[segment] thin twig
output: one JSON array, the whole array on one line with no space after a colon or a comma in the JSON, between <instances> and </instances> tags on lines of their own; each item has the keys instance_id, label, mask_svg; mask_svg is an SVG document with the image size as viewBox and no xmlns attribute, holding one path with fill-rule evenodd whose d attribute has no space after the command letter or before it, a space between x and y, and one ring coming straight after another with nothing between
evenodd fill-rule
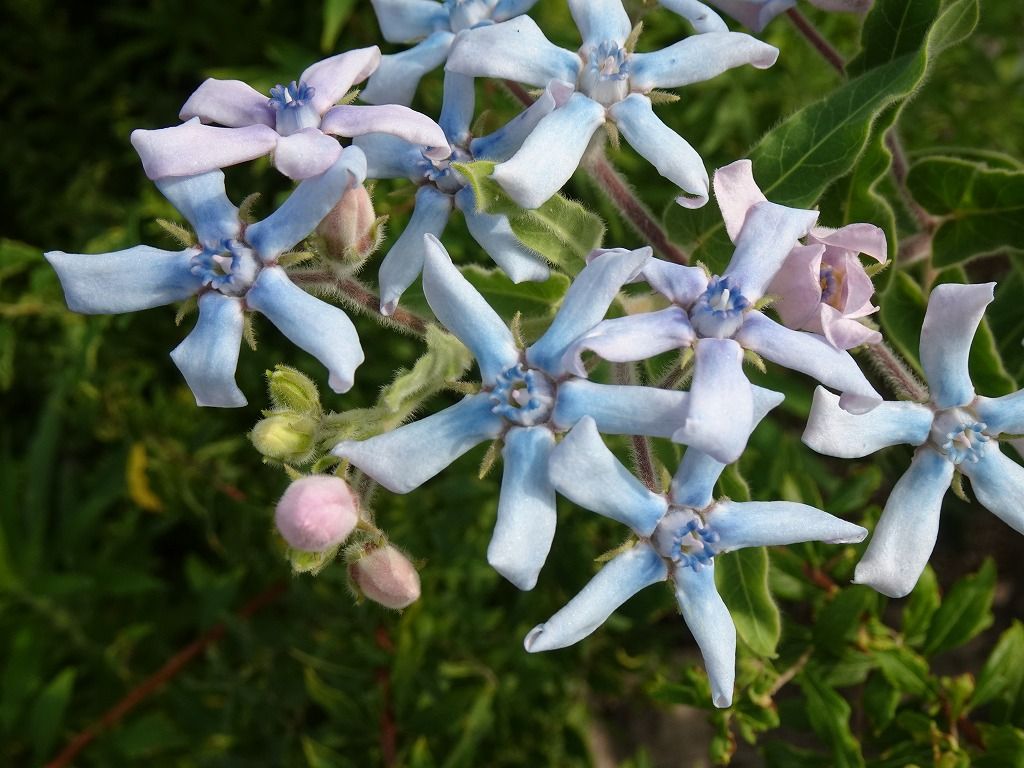
<instances>
[{"instance_id":1,"label":"thin twig","mask_svg":"<svg viewBox=\"0 0 1024 768\"><path fill-rule=\"evenodd\" d=\"M120 722L123 718L178 674L185 666L209 647L223 638L227 628L226 623L219 623L171 657L159 670L133 689L114 706L70 740L64 749L46 768L67 768L83 750L103 732ZM248 619L281 597L286 590L286 584L279 581L249 601L235 614L238 619Z\"/></svg>"},{"instance_id":2,"label":"thin twig","mask_svg":"<svg viewBox=\"0 0 1024 768\"><path fill-rule=\"evenodd\" d=\"M582 168L592 179L597 186L616 206L623 217L641 237L645 238L656 252L668 260L681 264L688 264L689 260L688 254L671 241L667 233L643 202L636 196L627 183L605 156L603 152L598 150L593 152ZM525 106L532 104L534 100L525 88L514 82L506 80L505 84L511 94Z\"/></svg>"},{"instance_id":3,"label":"thin twig","mask_svg":"<svg viewBox=\"0 0 1024 768\"><path fill-rule=\"evenodd\" d=\"M783 672L778 677L771 687L768 692L769 697L775 697L780 690L805 668L812 656L812 649L809 648L799 657L795 663Z\"/></svg>"},{"instance_id":4,"label":"thin twig","mask_svg":"<svg viewBox=\"0 0 1024 768\"><path fill-rule=\"evenodd\" d=\"M389 768L397 763L397 726L395 720L392 698L392 686L389 666L381 666L376 669L375 678L380 687L382 703L379 721L379 740L382 756L383 765ZM376 646L390 655L394 654L395 649L386 625L382 625L377 628L375 635Z\"/></svg>"},{"instance_id":5,"label":"thin twig","mask_svg":"<svg viewBox=\"0 0 1024 768\"><path fill-rule=\"evenodd\" d=\"M840 75L845 76L845 62L843 57L804 15L797 8L792 8L786 11L787 16L796 28L815 49Z\"/></svg>"},{"instance_id":6,"label":"thin twig","mask_svg":"<svg viewBox=\"0 0 1024 768\"><path fill-rule=\"evenodd\" d=\"M905 205L917 221L923 233L930 237L937 227L937 220L930 214L915 200L906 184L909 167L905 151L894 127L888 131L885 139L886 145L892 156L891 172Z\"/></svg>"}]
</instances>

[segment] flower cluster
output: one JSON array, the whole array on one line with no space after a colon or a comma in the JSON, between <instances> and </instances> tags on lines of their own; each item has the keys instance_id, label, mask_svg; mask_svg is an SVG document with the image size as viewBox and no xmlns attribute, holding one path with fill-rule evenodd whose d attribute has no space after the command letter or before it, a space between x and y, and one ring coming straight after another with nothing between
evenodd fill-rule
<instances>
[{"instance_id":1,"label":"flower cluster","mask_svg":"<svg viewBox=\"0 0 1024 768\"><path fill-rule=\"evenodd\" d=\"M240 81L208 79L184 102L179 125L132 134L146 173L195 231L181 251L140 246L97 256L48 252L72 310L85 313L128 312L196 298L199 323L171 354L200 405L228 407L247 403L234 375L249 310L264 314L292 341L326 365L334 392L351 389L363 353L354 325L341 309L302 290L288 277L289 253L326 221L336 221L354 243L376 222L364 180L405 178L417 185L413 215L379 267L379 310L394 316L401 295L419 278L435 319L473 353L480 382L458 381L464 399L419 420L329 441L312 474L296 479L278 504L274 518L297 569L317 571L349 542L345 555L354 592L392 608L404 608L420 596L419 574L410 560L388 541L345 478L367 476L395 494L413 491L481 442L501 450L503 474L488 562L517 588L535 587L556 533L556 494L629 527L633 536L574 599L524 638L528 652L562 648L587 636L631 596L648 585L671 580L682 615L703 653L716 706L730 706L734 681L736 630L713 580L717 558L737 548L806 542L859 543L868 531L811 506L785 501L738 502L714 493L722 471L741 457L752 431L783 396L750 382L743 363L771 363L820 381L803 440L820 453L851 459L900 442L918 446L911 467L896 485L857 570L855 580L897 597L911 591L933 550L942 499L953 478L966 474L980 503L1024 533L1024 469L1001 454L996 441L1024 431L1024 398L1020 393L992 399L976 395L966 367L971 339L992 296L993 285L940 285L932 293L921 334L921 362L932 392L927 403L883 401L848 350L882 342L871 321L873 284L862 254L884 265L888 248L881 228L859 222L831 230L818 225L818 212L773 203L758 189L750 160L739 160L715 172L713 189L734 253L720 273L654 257L649 247L592 251L542 333L526 341L517 322L510 328L452 259L440 241L453 209L461 210L471 236L513 282L546 280L553 268L514 232L508 214L488 211L459 163L491 161L494 180L521 209L535 209L558 192L606 135L624 139L684 192L677 200L684 207L704 206L712 190L697 150L654 115L653 104L672 100L659 90L707 80L743 64L770 67L780 52L746 34L730 32L718 16L698 0L661 0L661 5L689 20L696 33L655 53L636 52L638 33L620 0L567 0L583 44L575 52L555 46L527 14L534 0L373 0L385 40L417 45L386 57L374 46L342 53L308 67L297 80L262 94ZM313 383L283 374L270 387L289 407L271 411L251 437L269 460L301 464L312 460L323 416ZM267 155L280 173L298 183L279 210L253 223L226 196L223 168ZM664 438L687 447L666 493L650 475L638 480L610 451L600 435ZM498 131L472 135L478 77L503 78L541 89L534 101ZM601 382L602 360L625 367L667 353L679 354L689 389ZM409 108L422 74L446 62L443 105L437 122ZM715 0L711 3L757 30L793 1ZM648 289L644 303L619 301L626 284L634 294ZM350 90L367 80L360 106ZM817 2L857 10L864 3Z\"/></svg>"}]
</instances>

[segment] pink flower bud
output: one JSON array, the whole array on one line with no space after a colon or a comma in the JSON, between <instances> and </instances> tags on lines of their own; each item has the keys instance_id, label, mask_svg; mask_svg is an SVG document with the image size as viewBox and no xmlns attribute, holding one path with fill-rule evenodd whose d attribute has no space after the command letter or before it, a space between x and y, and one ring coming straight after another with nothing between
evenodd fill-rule
<instances>
[{"instance_id":1,"label":"pink flower bud","mask_svg":"<svg viewBox=\"0 0 1024 768\"><path fill-rule=\"evenodd\" d=\"M369 256L376 248L379 243L380 228L369 193L360 185L346 191L339 202L318 225L317 232L327 243L329 255L333 258L357 260Z\"/></svg>"},{"instance_id":2,"label":"pink flower bud","mask_svg":"<svg viewBox=\"0 0 1024 768\"><path fill-rule=\"evenodd\" d=\"M395 609L406 608L420 597L420 579L416 568L404 555L390 544L370 551L349 566L349 574L356 586L364 596L388 608Z\"/></svg>"},{"instance_id":3,"label":"pink flower bud","mask_svg":"<svg viewBox=\"0 0 1024 768\"><path fill-rule=\"evenodd\" d=\"M324 551L344 541L357 525L359 518L356 501L346 482L338 477L330 475L313 475L298 479L289 486L276 506L275 523L280 533L291 548L305 552L319 552Z\"/></svg>"}]
</instances>

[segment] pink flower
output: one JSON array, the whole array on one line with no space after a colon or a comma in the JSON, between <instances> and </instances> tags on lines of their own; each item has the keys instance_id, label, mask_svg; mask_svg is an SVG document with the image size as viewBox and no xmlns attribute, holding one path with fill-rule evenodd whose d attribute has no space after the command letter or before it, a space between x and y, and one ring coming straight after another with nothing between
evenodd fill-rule
<instances>
[{"instance_id":1,"label":"pink flower","mask_svg":"<svg viewBox=\"0 0 1024 768\"><path fill-rule=\"evenodd\" d=\"M866 343L879 343L881 335L858 320L878 310L870 301L875 288L859 257L863 253L883 264L887 259L887 245L884 232L872 224L854 223L836 230L820 227L812 228L803 243L794 247L768 287L767 293L776 297L775 307L784 326L822 334L836 349L848 349ZM739 161L717 171L715 190L729 236L735 242L749 209L767 199L754 182L750 161Z\"/></svg>"}]
</instances>

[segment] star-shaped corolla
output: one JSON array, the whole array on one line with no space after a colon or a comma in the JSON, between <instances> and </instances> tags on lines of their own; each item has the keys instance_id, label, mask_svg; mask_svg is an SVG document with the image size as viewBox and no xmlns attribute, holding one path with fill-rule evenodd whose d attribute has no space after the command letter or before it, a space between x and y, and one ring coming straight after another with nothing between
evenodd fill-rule
<instances>
[{"instance_id":1,"label":"star-shaped corolla","mask_svg":"<svg viewBox=\"0 0 1024 768\"><path fill-rule=\"evenodd\" d=\"M44 254L59 275L70 310L86 314L113 314L150 308L198 296L199 318L196 327L171 354L200 406L233 407L245 405L247 400L234 381L246 310L260 311L292 341L328 367L330 388L341 394L353 385L354 372L364 357L355 328L343 311L304 292L290 281L277 259L308 235L348 189L363 182L366 161L359 149L347 148L331 167L318 176L302 182L280 208L261 222L245 224L225 193L223 172L215 170L192 176L156 180L157 187L194 228L198 244L175 252L142 245L111 253L87 255L55 251Z\"/></svg>"},{"instance_id":2,"label":"star-shaped corolla","mask_svg":"<svg viewBox=\"0 0 1024 768\"><path fill-rule=\"evenodd\" d=\"M404 493L415 489L480 442L503 438L503 474L496 526L487 554L491 565L520 589L532 588L549 551L555 530L555 493L548 479L548 461L557 435L569 429L580 411L594 415L602 431L640 435L655 422L670 422L678 411L681 393L637 387L611 387L587 382L569 372L565 364L567 348L580 336L599 322L623 284L637 275L649 258L650 249L608 252L592 260L574 280L548 330L526 350L520 350L509 328L451 262L440 241L428 234L423 272L424 293L438 320L471 349L481 373L481 391L431 416L363 441L343 441L333 450L393 492Z\"/></svg>"},{"instance_id":3,"label":"star-shaped corolla","mask_svg":"<svg viewBox=\"0 0 1024 768\"><path fill-rule=\"evenodd\" d=\"M471 235L515 283L549 278L549 269L544 260L515 236L507 217L478 211L474 193L467 181L450 163L478 160L504 161L516 150L535 125L567 98L571 90L554 82L533 104L505 126L492 134L474 138L469 133L475 105L473 78L447 71L440 122L450 147L451 156L440 160L431 158L427 147L410 143L392 135L372 134L359 137L353 142L367 155L368 175L372 178L408 178L419 184L414 211L406 227L381 264L379 278L382 314L389 315L394 311L403 292L415 281L423 267L425 233L441 238L453 208L462 211Z\"/></svg>"},{"instance_id":4,"label":"star-shaped corolla","mask_svg":"<svg viewBox=\"0 0 1024 768\"><path fill-rule=\"evenodd\" d=\"M744 350L749 350L774 363L809 375L843 393L842 406L853 412L866 412L882 401L847 351L837 349L820 335L788 329L754 308L799 238L806 235L817 219L817 212L791 208L764 201L749 207L738 233L734 255L721 276L708 276L703 269L652 259L644 269L644 279L673 304L668 309L603 321L578 340L569 350L575 372L583 365L580 355L587 349L610 361L623 362L639 360L677 348L694 349L694 372L683 424L671 439L694 447L728 464L736 460L745 447L752 404L752 388L742 369ZM731 166L716 173L715 192L723 211L730 206L731 186L718 181L731 178ZM749 172L749 161L738 161Z\"/></svg>"},{"instance_id":5,"label":"star-shaped corolla","mask_svg":"<svg viewBox=\"0 0 1024 768\"><path fill-rule=\"evenodd\" d=\"M819 453L846 458L862 457L884 447L903 443L918 446L909 469L894 486L864 555L856 569L854 582L867 584L890 597L901 597L912 591L930 557L936 541L942 501L956 470L968 477L977 500L1018 532L1024 533L1024 469L1004 455L998 445L999 435L1024 433L1024 392L991 399L976 394L969 374L968 357L973 336L993 295L994 283L974 285L944 284L932 290L921 333L920 359L931 392L929 403L885 402L868 414L856 415L840 410L831 394L818 388L802 440Z\"/></svg>"},{"instance_id":6,"label":"star-shaped corolla","mask_svg":"<svg viewBox=\"0 0 1024 768\"><path fill-rule=\"evenodd\" d=\"M448 156L449 149L441 128L427 117L404 106L336 105L353 85L366 79L377 67L382 57L376 46L339 54L309 66L296 82L275 86L267 96L238 80L207 79L187 100L179 114L184 124L164 129L133 131L131 138L150 179L198 174L271 154L276 169L293 179L306 179L320 174L333 165L343 150L335 136L352 137L381 131L427 147L429 157L440 160Z\"/></svg>"},{"instance_id":7,"label":"star-shaped corolla","mask_svg":"<svg viewBox=\"0 0 1024 768\"><path fill-rule=\"evenodd\" d=\"M417 43L412 49L384 56L361 95L364 100L373 104L411 104L421 78L428 72L445 63L457 33L478 26L505 21L525 13L535 4L535 0L385 0L371 0L384 38L391 43Z\"/></svg>"},{"instance_id":8,"label":"star-shaped corolla","mask_svg":"<svg viewBox=\"0 0 1024 768\"><path fill-rule=\"evenodd\" d=\"M777 16L796 6L796 0L706 0L709 4L719 9L756 32L760 32ZM808 0L812 5L827 11L864 13L871 7L873 0ZM679 0L660 0L661 4L668 7Z\"/></svg>"},{"instance_id":9,"label":"star-shaped corolla","mask_svg":"<svg viewBox=\"0 0 1024 768\"><path fill-rule=\"evenodd\" d=\"M874 286L859 257L862 252L882 264L887 260L886 234L879 228L867 223L854 223L836 230L814 226L806 236L804 244L796 243L769 285L767 293L773 297L773 306L786 327L807 330L823 335L837 349L849 349L862 344L881 342L881 335L858 320L878 310L871 302ZM750 162L743 159L716 172L715 188L725 225L731 240L735 243L750 207L767 200L754 181Z\"/></svg>"},{"instance_id":10,"label":"star-shaped corolla","mask_svg":"<svg viewBox=\"0 0 1024 768\"><path fill-rule=\"evenodd\" d=\"M567 647L592 633L623 603L645 587L668 580L673 581L679 608L701 651L710 680L714 705L725 708L731 705L734 685L736 634L733 621L715 586L714 567L718 556L743 547L786 544L814 540L838 543L862 541L867 530L810 506L791 502L737 502L713 498L714 485L726 465L691 447L687 449L667 494L654 493L637 480L604 445L593 420L585 416L553 451L550 460L550 479L556 490L578 505L630 526L637 538L636 543L609 561L576 597L547 621L533 629L524 640L527 651L536 652ZM764 389L756 410L744 426L748 433L782 397Z\"/></svg>"},{"instance_id":11,"label":"star-shaped corolla","mask_svg":"<svg viewBox=\"0 0 1024 768\"><path fill-rule=\"evenodd\" d=\"M549 41L531 18L523 16L503 23L471 29L459 35L449 57L446 69L468 75L509 79L542 88L558 80L576 90L564 104L540 121L513 156L497 166L493 176L520 206L535 209L562 187L576 170L595 132L607 121L613 122L624 139L662 174L686 192L676 200L685 207L700 207L708 201L708 176L698 152L655 115L648 94L656 88L673 88L710 79L733 67L746 64L765 69L776 61L778 50L745 34L722 31L698 33L656 53L635 53L625 48L632 29L621 0L569 0L570 9L584 41L578 53L560 48Z\"/></svg>"}]
</instances>

